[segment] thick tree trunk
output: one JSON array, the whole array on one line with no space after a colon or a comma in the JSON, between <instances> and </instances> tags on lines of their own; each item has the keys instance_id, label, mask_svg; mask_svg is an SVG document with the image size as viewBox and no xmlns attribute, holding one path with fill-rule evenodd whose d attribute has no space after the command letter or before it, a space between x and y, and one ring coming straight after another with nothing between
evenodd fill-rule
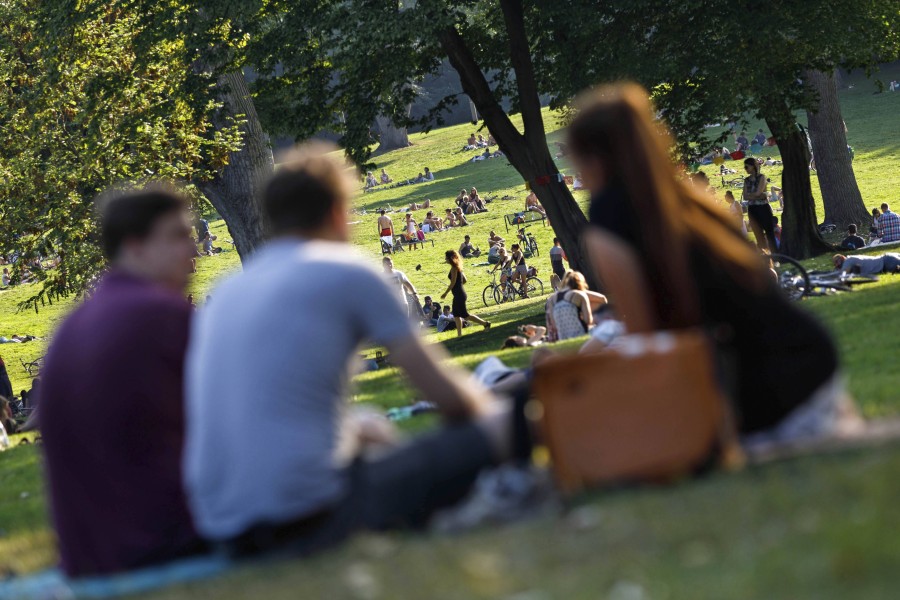
<instances>
[{"instance_id":1,"label":"thick tree trunk","mask_svg":"<svg viewBox=\"0 0 900 600\"><path fill-rule=\"evenodd\" d=\"M216 127L224 127L230 124L228 117L245 120L242 128L243 144L240 150L230 155L229 163L212 181L201 183L200 188L225 221L241 259L245 260L265 239L267 228L257 194L259 183L274 171L274 160L268 136L261 127L244 75L240 71L222 75L217 85L219 97L224 106L215 120Z\"/></svg>"},{"instance_id":2,"label":"thick tree trunk","mask_svg":"<svg viewBox=\"0 0 900 600\"><path fill-rule=\"evenodd\" d=\"M834 75L817 71L806 71L806 81L817 93L819 98L818 107L815 112L808 112L809 130L825 212L825 222L835 224L842 228L850 224L869 225L871 218L865 206L855 177L849 152L844 124L837 96L837 85Z\"/></svg>"},{"instance_id":3,"label":"thick tree trunk","mask_svg":"<svg viewBox=\"0 0 900 600\"><path fill-rule=\"evenodd\" d=\"M793 115L785 108L779 106L767 116L766 121L777 141L784 167L782 178L782 185L785 207L782 216L782 239L780 252L794 258L801 259L832 251L833 247L826 243L819 232L808 167L810 158L805 134L793 122Z\"/></svg>"},{"instance_id":4,"label":"thick tree trunk","mask_svg":"<svg viewBox=\"0 0 900 600\"><path fill-rule=\"evenodd\" d=\"M511 0L502 3L510 38L511 61L515 70L519 99L525 130L524 135L516 129L494 95L473 55L456 29L445 30L440 36L442 46L447 53L451 65L459 74L463 89L473 102L489 130L512 165L534 191L546 210L554 231L565 251L572 268L581 271L596 290L596 279L588 261L586 251L581 242L581 234L588 221L566 185L556 180L558 171L548 147L542 119L540 102L525 34L521 2Z\"/></svg>"},{"instance_id":5,"label":"thick tree trunk","mask_svg":"<svg viewBox=\"0 0 900 600\"><path fill-rule=\"evenodd\" d=\"M410 145L407 128L399 128L393 123L389 117L380 115L376 119L376 127L379 138L379 145L376 151L379 154L400 148L408 147Z\"/></svg>"}]
</instances>

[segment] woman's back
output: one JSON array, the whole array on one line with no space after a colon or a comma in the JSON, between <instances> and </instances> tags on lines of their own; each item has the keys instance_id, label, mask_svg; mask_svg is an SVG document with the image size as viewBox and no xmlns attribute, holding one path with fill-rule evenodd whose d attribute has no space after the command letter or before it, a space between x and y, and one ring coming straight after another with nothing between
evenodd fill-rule
<instances>
[{"instance_id":1,"label":"woman's back","mask_svg":"<svg viewBox=\"0 0 900 600\"><path fill-rule=\"evenodd\" d=\"M566 289L556 293L551 299L548 308L555 326L557 337L560 341L577 337L584 335L588 331L580 317L581 309L574 303L575 291Z\"/></svg>"},{"instance_id":2,"label":"woman's back","mask_svg":"<svg viewBox=\"0 0 900 600\"><path fill-rule=\"evenodd\" d=\"M723 266L723 262L699 247L692 247L689 256L689 277L678 285L690 286L697 299L702 317L702 326L710 332L720 346L719 356L726 354L733 360L735 394L742 432L751 432L771 427L804 401L836 372L838 366L836 349L826 330L810 315L785 299L772 280L758 291L738 280ZM646 259L640 248L642 243L638 218L622 189L610 189L594 198L590 208L590 223L616 236L632 250L640 262ZM668 298L653 294L651 306L658 329L677 329ZM650 282L645 270L644 280Z\"/></svg>"}]
</instances>

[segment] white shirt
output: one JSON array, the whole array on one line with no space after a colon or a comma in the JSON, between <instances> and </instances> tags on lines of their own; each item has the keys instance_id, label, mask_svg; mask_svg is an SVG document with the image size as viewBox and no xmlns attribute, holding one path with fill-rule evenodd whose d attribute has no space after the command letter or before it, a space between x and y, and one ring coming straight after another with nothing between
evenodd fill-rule
<instances>
[{"instance_id":1,"label":"white shirt","mask_svg":"<svg viewBox=\"0 0 900 600\"><path fill-rule=\"evenodd\" d=\"M319 512L340 497L346 485L337 454L350 367L360 342L368 339L385 346L416 333L395 291L346 244L279 240L256 253L242 271L217 286L212 303L200 310L194 322L186 365L186 405L185 486L196 527L203 536L216 541L231 538L260 523L283 523Z\"/></svg>"}]
</instances>

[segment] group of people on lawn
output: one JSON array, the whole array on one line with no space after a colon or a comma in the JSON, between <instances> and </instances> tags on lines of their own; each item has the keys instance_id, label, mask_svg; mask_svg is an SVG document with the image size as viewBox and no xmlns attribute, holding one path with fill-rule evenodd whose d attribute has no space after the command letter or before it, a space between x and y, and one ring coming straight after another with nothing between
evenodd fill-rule
<instances>
[{"instance_id":1,"label":"group of people on lawn","mask_svg":"<svg viewBox=\"0 0 900 600\"><path fill-rule=\"evenodd\" d=\"M214 291L211 301L195 312L182 296L195 250L186 201L175 191L153 188L116 195L102 207L101 238L110 267L91 298L77 307L56 332L44 366L39 424L43 433L50 505L64 571L71 577L113 573L215 550L237 559L272 553L306 555L335 545L358 531L424 527L436 510L455 504L468 494L481 471L502 464L527 465L538 435L525 415L528 393L507 397L474 381L447 360L442 347L423 343L396 288L350 247L346 215L354 183L328 147L307 146L288 157L260 193L272 239ZM715 332L719 351L734 356L733 397L738 432L746 438L786 439L834 434L856 422L852 402L843 391L836 349L824 327L781 297L760 254L745 241L732 219L700 191L683 181L669 160L667 139L659 134L645 89L627 84L598 90L586 98L566 134L570 155L592 195L588 225L581 235L598 278L605 282L614 313L629 335L697 327ZM443 417L446 425L401 445L385 419L349 409L346 400L347 369L364 339L387 349L392 361ZM573 275L556 294L548 319L562 337L584 318L583 280ZM447 294L453 294L451 315L491 327L466 310L465 273L457 251L448 250Z\"/></svg>"},{"instance_id":2,"label":"group of people on lawn","mask_svg":"<svg viewBox=\"0 0 900 600\"><path fill-rule=\"evenodd\" d=\"M379 185L383 185L395 182L388 174L383 167L380 174L377 178L372 171L368 171L365 176L364 191L368 191ZM402 181L400 185L424 183L429 181L433 181L435 178L429 167L425 167L423 172L421 172L414 178Z\"/></svg>"}]
</instances>

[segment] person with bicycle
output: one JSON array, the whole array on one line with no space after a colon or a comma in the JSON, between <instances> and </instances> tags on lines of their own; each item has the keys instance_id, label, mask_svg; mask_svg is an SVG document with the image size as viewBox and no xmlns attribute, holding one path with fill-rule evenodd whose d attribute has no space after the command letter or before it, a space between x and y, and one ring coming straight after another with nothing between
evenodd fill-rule
<instances>
[{"instance_id":1,"label":"person with bicycle","mask_svg":"<svg viewBox=\"0 0 900 600\"><path fill-rule=\"evenodd\" d=\"M513 283L520 283L523 296L527 298L527 293L524 292L528 275L528 268L525 260L525 256L519 244L513 244L511 247L512 253L511 258L514 269L513 276Z\"/></svg>"},{"instance_id":2,"label":"person with bicycle","mask_svg":"<svg viewBox=\"0 0 900 600\"><path fill-rule=\"evenodd\" d=\"M504 246L500 246L498 253L499 262L496 263L494 267L490 272L491 274L495 273L499 268L500 271L500 282L501 286L505 285L508 280L512 277L512 259Z\"/></svg>"},{"instance_id":3,"label":"person with bicycle","mask_svg":"<svg viewBox=\"0 0 900 600\"><path fill-rule=\"evenodd\" d=\"M760 172L759 163L753 158L746 158L743 163L748 176L744 179L743 194L743 199L748 202L748 213L750 224L760 250L773 252L777 251L777 245L772 211L766 191L768 182L766 176Z\"/></svg>"}]
</instances>

